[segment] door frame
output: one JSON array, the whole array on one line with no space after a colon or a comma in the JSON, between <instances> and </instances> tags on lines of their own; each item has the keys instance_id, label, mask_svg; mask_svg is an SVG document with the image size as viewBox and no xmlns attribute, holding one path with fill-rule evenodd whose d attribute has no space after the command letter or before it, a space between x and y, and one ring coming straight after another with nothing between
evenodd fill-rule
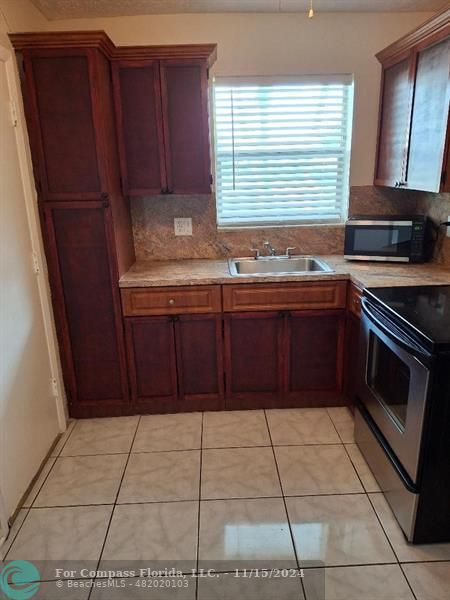
<instances>
[{"instance_id":1,"label":"door frame","mask_svg":"<svg viewBox=\"0 0 450 600\"><path fill-rule=\"evenodd\" d=\"M11 118L15 132L16 145L29 232L33 255L30 259L30 269L33 265L32 261L34 257L37 284L42 313L51 372L51 380L48 385L53 391L56 406L59 428L61 432L66 431L68 418L67 404L56 337L56 332L50 294L46 263L40 227L36 189L32 167L28 135L25 125L25 119L22 96L20 90L18 69L15 63L13 51L0 44L0 62L4 64L9 95L11 104Z\"/></svg>"}]
</instances>

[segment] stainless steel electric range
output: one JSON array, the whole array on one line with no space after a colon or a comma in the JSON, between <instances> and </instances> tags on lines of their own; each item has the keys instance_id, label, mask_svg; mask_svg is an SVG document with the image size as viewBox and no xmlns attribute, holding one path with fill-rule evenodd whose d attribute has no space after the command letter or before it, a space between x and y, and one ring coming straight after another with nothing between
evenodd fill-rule
<instances>
[{"instance_id":1,"label":"stainless steel electric range","mask_svg":"<svg viewBox=\"0 0 450 600\"><path fill-rule=\"evenodd\" d=\"M361 359L358 369L356 424L355 431L356 442L367 461L408 540L415 543L450 542L450 286L423 286L367 289L362 299Z\"/></svg>"}]
</instances>

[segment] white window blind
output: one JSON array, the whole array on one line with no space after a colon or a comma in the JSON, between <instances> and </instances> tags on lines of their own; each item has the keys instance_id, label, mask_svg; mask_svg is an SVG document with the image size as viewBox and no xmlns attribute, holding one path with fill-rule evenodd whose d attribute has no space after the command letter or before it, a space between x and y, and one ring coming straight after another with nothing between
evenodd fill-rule
<instances>
[{"instance_id":1,"label":"white window blind","mask_svg":"<svg viewBox=\"0 0 450 600\"><path fill-rule=\"evenodd\" d=\"M214 86L214 119L215 125L216 193L218 225L223 227L288 224L315 222L339 222L344 220L347 208L353 89L350 77L313 79L309 78L294 82L269 82L255 79L236 82L224 79L217 79Z\"/></svg>"}]
</instances>

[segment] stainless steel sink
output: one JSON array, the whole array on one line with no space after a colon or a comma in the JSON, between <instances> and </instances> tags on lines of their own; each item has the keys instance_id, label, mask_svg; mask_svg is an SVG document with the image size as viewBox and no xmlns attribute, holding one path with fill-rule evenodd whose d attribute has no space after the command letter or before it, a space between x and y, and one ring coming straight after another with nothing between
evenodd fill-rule
<instances>
[{"instance_id":1,"label":"stainless steel sink","mask_svg":"<svg viewBox=\"0 0 450 600\"><path fill-rule=\"evenodd\" d=\"M270 256L266 257L260 257L256 259L251 257L238 258L228 259L231 276L268 275L298 274L313 273L328 273L333 272L333 269L323 261L315 257L307 256L292 256L288 258L287 256Z\"/></svg>"}]
</instances>

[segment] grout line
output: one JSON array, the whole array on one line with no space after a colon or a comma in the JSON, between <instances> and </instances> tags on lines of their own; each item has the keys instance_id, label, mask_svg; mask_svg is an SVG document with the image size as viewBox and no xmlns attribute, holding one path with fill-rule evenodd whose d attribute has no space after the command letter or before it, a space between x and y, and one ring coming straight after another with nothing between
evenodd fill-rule
<instances>
[{"instance_id":1,"label":"grout line","mask_svg":"<svg viewBox=\"0 0 450 600\"><path fill-rule=\"evenodd\" d=\"M290 519L287 506L286 499L284 495L281 477L278 465L274 446L267 416L265 409L264 414L271 444L273 456L274 460L279 481L279 483L282 495L282 499L284 507L289 530L291 541L298 570L301 572L301 569L298 556ZM304 579L300 578L301 586L304 598L306 598L306 592L304 586L303 580Z\"/></svg>"},{"instance_id":2,"label":"grout line","mask_svg":"<svg viewBox=\"0 0 450 600\"><path fill-rule=\"evenodd\" d=\"M67 444L78 424L79 424L80 420L75 420L73 427L72 426L71 430L61 448L55 458L58 458L61 454L61 453ZM63 434L64 435L66 432L63 433Z\"/></svg>"},{"instance_id":3,"label":"grout line","mask_svg":"<svg viewBox=\"0 0 450 600\"><path fill-rule=\"evenodd\" d=\"M196 568L198 573L199 565L200 536L200 523L201 505L202 497L201 493L202 481L203 455L203 444L204 422L204 412L202 412L201 428L200 445L200 461L199 484L198 511L197 518L197 538L196 561ZM195 585L195 599L198 600L199 586L199 578L196 578Z\"/></svg>"},{"instance_id":4,"label":"grout line","mask_svg":"<svg viewBox=\"0 0 450 600\"><path fill-rule=\"evenodd\" d=\"M121 478L119 484L109 520L102 546L100 551L99 558L97 562L96 571L98 571L100 566L108 535L110 530L113 517L122 485L131 455L131 450L133 446L137 433L141 419L140 415L137 420L136 426L131 442L129 449L128 455ZM87 600L90 600L94 590L94 586L92 586L87 598ZM93 577L93 581L95 581L97 577Z\"/></svg>"}]
</instances>

